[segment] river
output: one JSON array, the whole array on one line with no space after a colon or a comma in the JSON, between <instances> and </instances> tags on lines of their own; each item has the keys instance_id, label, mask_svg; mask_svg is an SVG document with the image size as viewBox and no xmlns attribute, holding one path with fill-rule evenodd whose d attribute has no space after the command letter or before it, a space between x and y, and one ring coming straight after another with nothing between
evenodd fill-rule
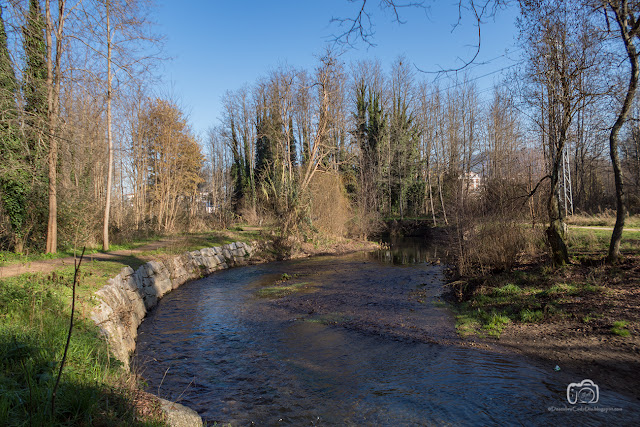
<instances>
[{"instance_id":1,"label":"river","mask_svg":"<svg viewBox=\"0 0 640 427\"><path fill-rule=\"evenodd\" d=\"M611 390L599 389L598 402L573 405L567 402L567 386L584 380L550 366L542 366L515 355L480 350L459 344L451 315L440 301L444 280L444 267L430 262L438 258L437 248L405 243L377 253L322 257L244 267L219 272L188 284L165 296L141 325L133 367L145 377L150 392L193 408L207 421L245 425L554 425L568 422L572 425L635 424L640 413L640 403Z\"/></svg>"}]
</instances>

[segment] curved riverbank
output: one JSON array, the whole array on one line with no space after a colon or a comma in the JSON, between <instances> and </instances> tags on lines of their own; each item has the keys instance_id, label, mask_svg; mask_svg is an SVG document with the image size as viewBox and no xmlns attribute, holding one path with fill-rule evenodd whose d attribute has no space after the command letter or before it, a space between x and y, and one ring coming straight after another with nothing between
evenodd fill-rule
<instances>
[{"instance_id":1,"label":"curved riverbank","mask_svg":"<svg viewBox=\"0 0 640 427\"><path fill-rule=\"evenodd\" d=\"M223 246L203 249L185 253L179 256L152 261L141 266L135 271L130 267L123 268L119 274L108 280L107 284L95 293L98 304L92 311L90 317L98 326L105 337L114 356L121 361L126 370L130 369L130 357L136 346L137 330L147 314L164 295L188 282L231 267L272 261L283 257L274 248L272 242L251 243L235 242ZM343 241L343 242L318 246L303 244L293 254L289 253L286 258L294 259L324 254L342 254L351 252L376 249L380 246L372 242L358 241ZM162 402L162 408L170 425L186 425L175 423L179 419L190 419L191 425L199 425L195 412L185 407L167 402Z\"/></svg>"},{"instance_id":2,"label":"curved riverbank","mask_svg":"<svg viewBox=\"0 0 640 427\"><path fill-rule=\"evenodd\" d=\"M241 425L312 425L469 424L500 424L560 424L565 414L548 412L547 407L566 405L566 385L577 380L563 368L560 373L513 354L500 355L459 344L450 315L438 300L444 281L444 266L410 256L388 256L393 248L374 254L357 254L341 257L323 257L232 269L192 282L189 286L167 296L141 326L134 364L141 367L149 390L169 399L177 399L200 413L210 423ZM603 389L602 406L623 408L621 424L629 421L639 406L619 395ZM606 419L609 415L578 414L575 421L591 425Z\"/></svg>"},{"instance_id":3,"label":"curved riverbank","mask_svg":"<svg viewBox=\"0 0 640 427\"><path fill-rule=\"evenodd\" d=\"M150 309L152 309L165 294L189 281L232 266L247 264L253 251L251 246L242 242L235 242L220 247L208 248L190 252L162 261L151 261L141 266L135 271L130 267L126 267L95 294L99 304L92 310L90 317L99 327L106 338L115 357L122 362L126 369L129 369L129 356L134 351L138 327Z\"/></svg>"},{"instance_id":4,"label":"curved riverbank","mask_svg":"<svg viewBox=\"0 0 640 427\"><path fill-rule=\"evenodd\" d=\"M162 261L151 261L141 266L135 271L130 267L126 267L95 294L99 303L92 311L90 316L104 335L114 356L123 363L125 369L129 369L130 356L135 349L138 328L147 314L165 294L192 280L232 266L246 264L253 251L251 246L242 242L235 242L221 247L208 248L190 252ZM203 421L195 411L175 403L161 400L161 407L169 424L174 427L201 426Z\"/></svg>"}]
</instances>

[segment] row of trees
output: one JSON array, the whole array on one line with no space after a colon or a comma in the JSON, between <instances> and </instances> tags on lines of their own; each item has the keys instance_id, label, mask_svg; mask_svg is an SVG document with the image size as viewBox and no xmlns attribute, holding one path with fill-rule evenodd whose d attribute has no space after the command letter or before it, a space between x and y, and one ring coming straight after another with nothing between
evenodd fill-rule
<instances>
[{"instance_id":1,"label":"row of trees","mask_svg":"<svg viewBox=\"0 0 640 427\"><path fill-rule=\"evenodd\" d=\"M207 136L207 159L176 103L149 95L140 82L154 60L152 49L158 40L145 33L145 5L140 1L86 0L71 8L62 2L17 1L2 9L0 24L0 131L2 135L0 176L3 247L23 251L26 247L55 251L58 225L66 245L96 241L101 233L104 248L109 246L109 233L164 232L207 225L207 221L228 219L230 211L251 221L275 220L284 234L320 229L333 233L371 234L382 217L426 217L435 224L457 224L461 243L471 228L460 225L471 216L493 221L498 215L549 221L548 237L556 263L567 262L563 220L570 208L562 196L569 189L575 209L590 212L611 208L637 210L640 191L638 134L633 117L637 71L634 43L637 37L636 7L624 1L593 5L577 1L548 0L521 4L520 37L522 61L516 72L495 87L480 89L471 75L461 72L437 84L429 83L406 58L398 58L386 72L376 60L345 64L335 52L326 50L313 71L282 66L251 84L223 96L224 115ZM563 187L562 164L573 177L570 188ZM626 204L619 190L624 177L631 196Z\"/></svg>"},{"instance_id":2,"label":"row of trees","mask_svg":"<svg viewBox=\"0 0 640 427\"><path fill-rule=\"evenodd\" d=\"M151 79L153 66L158 61L159 39L150 33L147 3L143 0L86 0L69 5L66 1L15 0L0 8L0 240L2 248L22 252L31 250L55 252L59 245L74 246L96 243L101 234L103 247L108 250L110 232L142 230L148 232L173 230L182 204L197 197L197 186L202 180L203 159L199 145L178 106L169 101L146 95L149 90L140 83Z\"/></svg>"},{"instance_id":3,"label":"row of trees","mask_svg":"<svg viewBox=\"0 0 640 427\"><path fill-rule=\"evenodd\" d=\"M617 260L625 212L638 207L625 201L624 180L637 178L637 137L630 116L637 85L637 55L634 44L638 34L638 5L625 1L597 3L581 1L546 0L541 2L522 2L519 22L522 62L515 75L494 89L493 99L488 102L469 78L452 79L444 88L417 82L412 67L400 58L386 76L374 62L355 64L348 74L340 64L330 75L332 82L320 82L323 92L309 94L309 73L304 70L279 69L255 85L229 94L225 99L227 114L212 141L223 142L233 153L233 205L238 213L248 206L254 211L259 207L279 218L289 210L290 195L305 195L295 178L304 170L309 149L308 118L316 116L315 124L329 125L322 146L327 149L321 170L338 174L351 199L358 225L365 230L376 216L407 216L430 215L435 223L455 217L456 222L473 207L476 216L489 215L497 209L522 215L527 207L535 222L543 198L548 223L547 238L555 264L568 263L565 216L575 208L587 213L614 207L618 213L608 259ZM308 210L296 223L312 223L314 219ZM473 179L479 174L483 182L480 195ZM242 126L242 141L235 136L238 123ZM280 175L264 174L266 164ZM323 93L330 93L330 101L323 103ZM637 185L630 190L637 195Z\"/></svg>"}]
</instances>

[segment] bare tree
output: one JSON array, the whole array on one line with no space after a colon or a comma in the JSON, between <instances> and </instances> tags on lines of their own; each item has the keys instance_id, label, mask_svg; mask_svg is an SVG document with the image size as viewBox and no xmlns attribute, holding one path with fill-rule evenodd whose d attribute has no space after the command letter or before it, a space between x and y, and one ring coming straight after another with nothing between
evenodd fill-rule
<instances>
[{"instance_id":1,"label":"bare tree","mask_svg":"<svg viewBox=\"0 0 640 427\"><path fill-rule=\"evenodd\" d=\"M47 90L47 125L49 153L48 157L49 199L49 207L46 248L46 253L57 253L57 237L58 233L57 222L57 195L58 127L62 73L63 40L65 21L67 13L65 0L58 0L55 18L52 12L51 0L45 0L45 29L47 76L46 82Z\"/></svg>"},{"instance_id":2,"label":"bare tree","mask_svg":"<svg viewBox=\"0 0 640 427\"><path fill-rule=\"evenodd\" d=\"M603 1L605 11L610 10L614 15L625 49L630 66L628 87L616 120L611 130L609 138L610 152L615 181L616 209L616 220L610 243L607 259L608 263L614 263L620 259L620 244L626 216L624 187L621 164L619 157L619 134L629 114L637 91L639 74L639 54L634 43L640 35L640 6L638 2L625 0Z\"/></svg>"},{"instance_id":3,"label":"bare tree","mask_svg":"<svg viewBox=\"0 0 640 427\"><path fill-rule=\"evenodd\" d=\"M373 16L375 7L371 5L372 1L364 0L348 0L348 2L358 4L357 11L352 17L334 17L331 22L337 24L342 31L333 35L334 43L354 46L358 40L362 40L366 45L374 46L375 25ZM462 60L463 65L446 69L442 69L424 72L440 74L453 73L463 70L473 63L479 55L481 48L482 34L481 29L484 21L493 17L499 9L507 4L509 0L458 0L458 14L454 21L453 30L461 24L465 10L471 14L477 31L477 38L471 58ZM402 9L422 10L428 17L428 3L424 0L414 1L380 0L377 6L382 10L390 11L394 21L400 25L406 22L402 17Z\"/></svg>"},{"instance_id":4,"label":"bare tree","mask_svg":"<svg viewBox=\"0 0 640 427\"><path fill-rule=\"evenodd\" d=\"M590 99L601 93L598 76L603 58L599 55L601 43L600 33L596 31L587 10L559 0L547 0L534 4L522 4L521 39L527 50L525 77L530 83L525 97L533 108L541 112L537 123L542 135L549 165L547 178L550 182L547 204L549 223L546 234L554 264L561 265L569 262L566 244L566 226L560 200L561 174L563 154L570 136L570 127L575 116L586 105L585 99Z\"/></svg>"},{"instance_id":5,"label":"bare tree","mask_svg":"<svg viewBox=\"0 0 640 427\"><path fill-rule=\"evenodd\" d=\"M82 13L78 13L78 20L85 23L84 44L104 61L106 72L104 87L106 106L106 135L108 151L108 161L103 223L103 250L109 250L109 229L113 179L113 153L114 149L113 132L113 117L114 77L119 77L118 82L122 87L122 82L139 78L158 57L149 53L159 45L160 39L149 33L150 24L147 18L147 0L124 1L120 0L96 0L83 4Z\"/></svg>"},{"instance_id":6,"label":"bare tree","mask_svg":"<svg viewBox=\"0 0 640 427\"><path fill-rule=\"evenodd\" d=\"M106 93L107 109L106 113L107 117L107 134L108 156L108 162L107 183L105 205L103 224L103 251L109 251L109 223L111 204L111 195L113 176L113 147L112 124L112 70L113 38L111 22L111 0L105 0L105 10L106 24L105 28L106 32L107 58L107 88Z\"/></svg>"}]
</instances>

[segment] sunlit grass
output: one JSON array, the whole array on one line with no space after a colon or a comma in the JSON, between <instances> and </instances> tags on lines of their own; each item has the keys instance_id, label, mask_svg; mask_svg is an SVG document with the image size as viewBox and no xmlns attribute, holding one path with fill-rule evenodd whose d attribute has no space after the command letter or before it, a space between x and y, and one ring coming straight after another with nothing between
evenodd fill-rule
<instances>
[{"instance_id":1,"label":"sunlit grass","mask_svg":"<svg viewBox=\"0 0 640 427\"><path fill-rule=\"evenodd\" d=\"M576 214L566 217L567 224L581 226L591 226L612 227L615 225L616 219L615 212L609 211L604 213L591 215L580 214ZM625 223L625 227L630 228L640 228L640 215L631 215L626 218Z\"/></svg>"},{"instance_id":2,"label":"sunlit grass","mask_svg":"<svg viewBox=\"0 0 640 427\"><path fill-rule=\"evenodd\" d=\"M606 253L609 247L612 231L604 229L596 229L570 228L567 241L569 252L599 252ZM620 247L622 252L636 253L640 252L640 231L624 230Z\"/></svg>"},{"instance_id":3,"label":"sunlit grass","mask_svg":"<svg viewBox=\"0 0 640 427\"><path fill-rule=\"evenodd\" d=\"M239 241L247 243L264 240L265 236L260 229L245 230L241 227L233 227L229 229L201 233L185 234L170 236L155 236L148 238L139 239L126 243L111 244L109 252L135 250L135 258L131 253L129 261L133 263L132 267L136 268L144 262L136 261L136 258L149 260L155 256L163 254L168 255L176 255L209 247L220 246ZM66 248L55 254L20 254L4 251L0 251L0 266L6 266L16 264L23 264L52 259L73 257L74 253L78 256L82 249ZM86 248L85 255L91 255L97 253L104 253L99 246ZM157 249L144 250L145 246L164 240L166 241ZM122 261L126 261L126 255L121 257Z\"/></svg>"},{"instance_id":4,"label":"sunlit grass","mask_svg":"<svg viewBox=\"0 0 640 427\"><path fill-rule=\"evenodd\" d=\"M628 326L628 322L626 321L617 321L613 323L613 326L610 331L616 335L623 337L627 337L630 336L630 332L627 328Z\"/></svg>"}]
</instances>

